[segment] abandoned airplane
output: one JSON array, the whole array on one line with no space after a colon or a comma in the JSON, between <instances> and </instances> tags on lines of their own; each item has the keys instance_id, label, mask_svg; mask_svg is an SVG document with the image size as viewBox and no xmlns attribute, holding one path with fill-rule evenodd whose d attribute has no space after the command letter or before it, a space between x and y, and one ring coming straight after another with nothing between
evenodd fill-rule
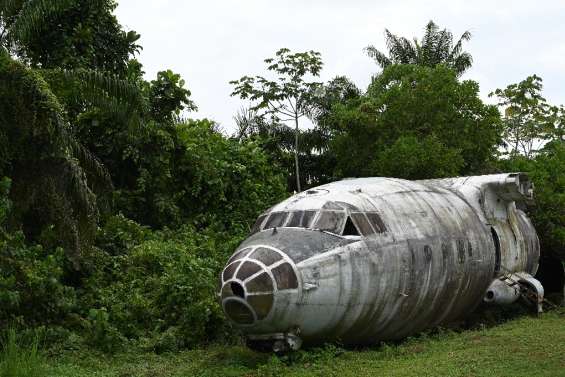
<instances>
[{"instance_id":1,"label":"abandoned airplane","mask_svg":"<svg viewBox=\"0 0 565 377\"><path fill-rule=\"evenodd\" d=\"M521 208L533 198L533 186L525 174L515 173L419 181L384 178L347 179L311 189L293 196L273 207L259 217L249 237L237 249L222 272L219 298L226 316L244 332L251 347L269 347L277 352L299 348L303 342L339 341L345 344L363 344L383 340L399 339L427 328L462 318L482 301L503 304L512 303L522 296L530 300L540 312L545 290L535 277L540 255L539 242L534 227Z\"/></svg>"}]
</instances>

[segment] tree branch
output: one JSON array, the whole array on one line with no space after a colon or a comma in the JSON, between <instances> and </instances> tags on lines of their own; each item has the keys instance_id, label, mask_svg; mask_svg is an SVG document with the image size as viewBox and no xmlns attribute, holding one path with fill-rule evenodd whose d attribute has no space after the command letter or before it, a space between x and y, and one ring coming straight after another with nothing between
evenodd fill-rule
<instances>
[{"instance_id":1,"label":"tree branch","mask_svg":"<svg viewBox=\"0 0 565 377\"><path fill-rule=\"evenodd\" d=\"M293 117L294 117L294 114L292 113L287 112L286 109L284 111L284 105L279 105L278 107L273 104L273 102L269 101L267 103L268 108L269 107L271 107L273 112L276 112L286 116Z\"/></svg>"}]
</instances>

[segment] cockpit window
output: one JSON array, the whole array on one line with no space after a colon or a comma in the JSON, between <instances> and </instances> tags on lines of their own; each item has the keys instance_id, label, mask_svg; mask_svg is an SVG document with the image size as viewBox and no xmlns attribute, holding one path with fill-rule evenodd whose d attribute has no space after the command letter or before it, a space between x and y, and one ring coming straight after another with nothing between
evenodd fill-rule
<instances>
[{"instance_id":1,"label":"cockpit window","mask_svg":"<svg viewBox=\"0 0 565 377\"><path fill-rule=\"evenodd\" d=\"M377 233L383 233L387 231L387 229L383 221L380 216L377 212L367 212L366 214L369 221L372 225Z\"/></svg>"},{"instance_id":2,"label":"cockpit window","mask_svg":"<svg viewBox=\"0 0 565 377\"><path fill-rule=\"evenodd\" d=\"M268 229L278 227L280 227L284 225L286 220L289 213L287 212L275 212L271 213L265 224L264 228L262 229Z\"/></svg>"},{"instance_id":3,"label":"cockpit window","mask_svg":"<svg viewBox=\"0 0 565 377\"><path fill-rule=\"evenodd\" d=\"M304 215L302 218L302 226L307 228L311 228L314 218L317 212L312 210L308 211L304 211Z\"/></svg>"},{"instance_id":4,"label":"cockpit window","mask_svg":"<svg viewBox=\"0 0 565 377\"><path fill-rule=\"evenodd\" d=\"M264 215L260 215L257 219L251 230L251 234L253 234L257 232L261 229L261 225L262 225L264 221L267 216L266 214L262 214Z\"/></svg>"},{"instance_id":5,"label":"cockpit window","mask_svg":"<svg viewBox=\"0 0 565 377\"><path fill-rule=\"evenodd\" d=\"M346 222L343 232L342 236L360 236L360 234L357 228L353 222L350 216L348 216Z\"/></svg>"},{"instance_id":6,"label":"cockpit window","mask_svg":"<svg viewBox=\"0 0 565 377\"><path fill-rule=\"evenodd\" d=\"M301 222L304 214L304 211L296 211L294 212L290 212L290 216L287 225L289 227L300 227Z\"/></svg>"},{"instance_id":7,"label":"cockpit window","mask_svg":"<svg viewBox=\"0 0 565 377\"><path fill-rule=\"evenodd\" d=\"M346 218L346 213L343 211L321 211L313 228L328 231L337 234L341 234Z\"/></svg>"},{"instance_id":8,"label":"cockpit window","mask_svg":"<svg viewBox=\"0 0 565 377\"><path fill-rule=\"evenodd\" d=\"M361 212L352 208L345 210L331 210L326 207L320 210L292 211L288 211L284 212L280 211L262 215L257 220L252 230L252 234L262 230L278 227L290 227L297 228L316 229L330 232L338 235L349 236L370 236L376 233L383 233L388 231L378 212Z\"/></svg>"},{"instance_id":9,"label":"cockpit window","mask_svg":"<svg viewBox=\"0 0 565 377\"><path fill-rule=\"evenodd\" d=\"M288 227L292 227L309 228L316 213L316 211L294 211L290 213L290 217L286 226Z\"/></svg>"},{"instance_id":10,"label":"cockpit window","mask_svg":"<svg viewBox=\"0 0 565 377\"><path fill-rule=\"evenodd\" d=\"M356 213L351 213L351 217L356 226L359 230L362 235L365 236L369 236L375 233L375 231L369 222L365 214L361 212L354 212Z\"/></svg>"}]
</instances>

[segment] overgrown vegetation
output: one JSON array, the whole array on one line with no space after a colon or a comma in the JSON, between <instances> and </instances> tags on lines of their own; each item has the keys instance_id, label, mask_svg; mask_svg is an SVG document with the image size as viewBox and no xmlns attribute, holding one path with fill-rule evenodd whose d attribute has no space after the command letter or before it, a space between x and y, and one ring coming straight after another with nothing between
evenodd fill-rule
<instances>
[{"instance_id":1,"label":"overgrown vegetation","mask_svg":"<svg viewBox=\"0 0 565 377\"><path fill-rule=\"evenodd\" d=\"M131 347L158 353L180 350L212 342L237 342L237 337L223 318L215 298L216 279L224 261L246 234L257 215L295 190L346 177L378 175L417 179L517 170L529 172L536 185L538 201L531 211L542 241L543 254L565 257L565 158L563 108L547 104L541 95L541 78L534 76L493 93L500 98L499 107L485 104L479 97L479 83L459 78L473 60L461 48L471 36L466 32L454 46L451 33L429 22L422 43L413 45L387 32L389 56L370 47L368 51L383 69L376 74L366 91L356 87L346 76L337 77L326 84L308 81L307 74L317 76L323 65L317 52L294 53L282 48L267 68L281 76L281 81L246 76L235 82L235 94L252 101L236 118L239 133L228 137L212 120L188 118L196 106L181 76L167 69L148 82L135 53L141 48L137 32L125 31L113 15L114 0L0 1L0 327L41 332L48 347L74 349L86 347L110 354ZM28 355L17 348L12 332L4 343L2 368L39 359L33 348ZM279 365L277 359L255 370L245 365L232 373L276 374L277 367L299 375L300 367ZM221 354L214 349L210 354L188 353L181 357L220 360ZM315 127L302 131L297 119L307 115ZM332 370L315 360L302 363L316 366L316 374ZM384 363L397 364L382 352ZM448 344L459 345L457 338L448 337ZM263 357L247 354L242 359ZM547 323L560 323L553 316ZM289 126L283 116L293 118ZM441 361L450 364L443 352ZM235 348L235 354L248 352Z\"/></svg>"},{"instance_id":2,"label":"overgrown vegetation","mask_svg":"<svg viewBox=\"0 0 565 377\"><path fill-rule=\"evenodd\" d=\"M565 318L554 313L545 315L541 318L523 317L489 328L479 328L458 332L443 330L419 335L397 344L385 343L370 348L346 349L333 345L329 345L280 357L269 354L254 352L242 346L214 345L193 350L159 355L151 354L120 354L110 359L96 352L72 351L48 360L47 366L50 376L64 377L109 376L163 377L206 376L369 376L377 375L394 376L485 376L541 376L554 377L563 375L563 362L565 352L562 346L565 341Z\"/></svg>"}]
</instances>

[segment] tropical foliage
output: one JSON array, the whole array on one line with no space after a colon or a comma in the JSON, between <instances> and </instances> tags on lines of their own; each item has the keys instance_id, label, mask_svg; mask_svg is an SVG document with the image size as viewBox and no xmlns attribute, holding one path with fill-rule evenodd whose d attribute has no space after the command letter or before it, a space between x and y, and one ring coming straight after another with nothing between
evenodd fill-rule
<instances>
[{"instance_id":1,"label":"tropical foliage","mask_svg":"<svg viewBox=\"0 0 565 377\"><path fill-rule=\"evenodd\" d=\"M11 198L14 202L13 217L10 222L16 227L21 228L30 240L37 240L48 235L43 232L60 235L61 244L67 251L71 261L77 265L79 255L84 245L93 239L98 215L95 195L87 179L85 167L91 167L93 177L103 169L95 157L85 150L73 134L72 128L66 119L61 104L41 76L7 57L0 56L0 123L0 140L2 140L2 160L0 168L0 176L9 176L12 180Z\"/></svg>"},{"instance_id":2,"label":"tropical foliage","mask_svg":"<svg viewBox=\"0 0 565 377\"><path fill-rule=\"evenodd\" d=\"M479 97L479 83L459 77L473 62L461 45L471 37L467 32L454 44L452 34L429 22L423 40L411 42L386 32L389 56L371 47L367 50L383 68L364 91L343 75L324 83L315 81L322 68L321 55L314 51L294 53L283 48L267 61L267 74L233 80L233 94L250 102L235 118L237 133L230 138L211 120L190 118L196 107L186 81L172 70L162 70L149 81L135 55L140 49L137 32L124 30L112 12L117 5L111 0L0 0L0 328L11 326L23 332L40 330L46 344L62 344L66 347L92 347L108 353L130 346L161 353L213 341L233 341L234 333L221 314L215 295L216 279L224 261L249 230L256 216L294 191L346 177L381 175L415 179L516 170L528 171L535 181L539 200L531 212L540 233L544 253L558 255L565 249L564 108L550 105L541 96L541 79L534 76L493 93L500 99L499 107L485 104ZM508 156L499 154L505 144L512 151ZM306 116L313 126L300 127Z\"/></svg>"},{"instance_id":3,"label":"tropical foliage","mask_svg":"<svg viewBox=\"0 0 565 377\"><path fill-rule=\"evenodd\" d=\"M335 104L325 118L323 124L333 136L330 145L330 152L335 156L336 162L333 176L342 177L390 175L406 178L422 178L426 175L437 177L466 174L479 174L487 169L491 160L495 157L499 141L500 117L496 107L483 104L478 95L479 87L475 81L459 81L452 70L444 66L431 68L414 65L392 65L374 78L365 95Z\"/></svg>"},{"instance_id":4,"label":"tropical foliage","mask_svg":"<svg viewBox=\"0 0 565 377\"><path fill-rule=\"evenodd\" d=\"M0 5L0 45L14 53L33 67L70 69L79 68L95 69L122 75L126 73L128 58L142 47L136 44L140 37L135 31L124 32L112 12L117 6L114 0L1 0ZM54 29L51 25L58 25Z\"/></svg>"}]
</instances>

